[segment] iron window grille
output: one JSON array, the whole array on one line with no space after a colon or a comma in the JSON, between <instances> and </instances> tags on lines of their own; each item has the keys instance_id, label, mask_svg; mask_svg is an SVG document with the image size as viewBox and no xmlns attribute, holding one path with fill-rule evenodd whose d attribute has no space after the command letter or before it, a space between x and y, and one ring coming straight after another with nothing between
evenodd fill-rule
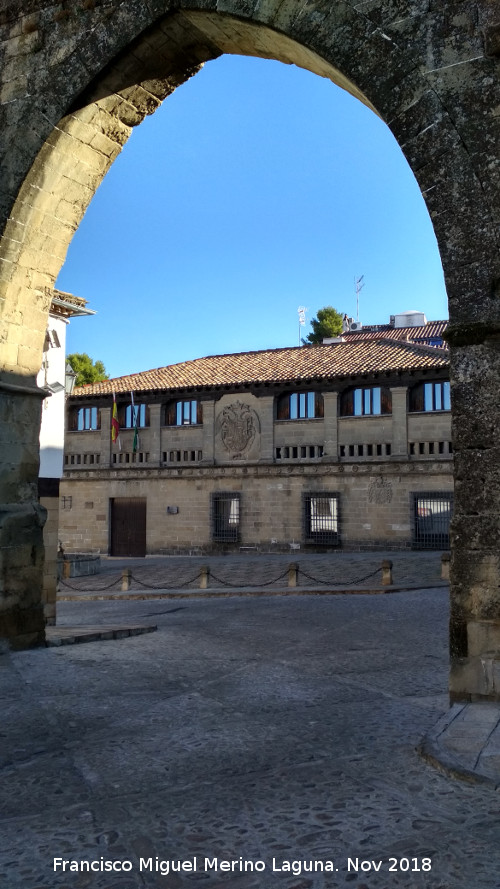
<instances>
[{"instance_id":1,"label":"iron window grille","mask_svg":"<svg viewBox=\"0 0 500 889\"><path fill-rule=\"evenodd\" d=\"M240 539L240 493L217 493L211 495L211 522L212 540L218 542L227 542L225 543L238 542Z\"/></svg>"},{"instance_id":2,"label":"iron window grille","mask_svg":"<svg viewBox=\"0 0 500 889\"><path fill-rule=\"evenodd\" d=\"M415 548L422 549L449 549L450 543L450 524L453 508L453 495L448 493L434 492L411 493L412 542Z\"/></svg>"},{"instance_id":3,"label":"iron window grille","mask_svg":"<svg viewBox=\"0 0 500 889\"><path fill-rule=\"evenodd\" d=\"M308 493L303 495L304 538L306 543L337 545L340 543L339 526L339 495L335 493Z\"/></svg>"}]
</instances>

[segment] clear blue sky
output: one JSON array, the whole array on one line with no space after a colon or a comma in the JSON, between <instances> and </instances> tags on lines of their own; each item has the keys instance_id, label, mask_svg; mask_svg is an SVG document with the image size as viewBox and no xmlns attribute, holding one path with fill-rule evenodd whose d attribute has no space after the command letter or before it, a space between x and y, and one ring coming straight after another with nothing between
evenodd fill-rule
<instances>
[{"instance_id":1,"label":"clear blue sky","mask_svg":"<svg viewBox=\"0 0 500 889\"><path fill-rule=\"evenodd\" d=\"M67 352L86 352L103 361L110 376L117 376L211 354L298 345L298 306L306 306L308 321L326 304L356 317L355 277L364 276L359 315L363 323L387 323L390 314L411 309L423 310L429 319L447 318L447 303L441 264L430 219L414 177L390 131L374 113L328 81L294 67L259 59L225 56L206 65L199 74L178 89L155 114L136 129L95 196L72 243L56 286L87 299L97 316L72 320L68 333Z\"/></svg>"}]
</instances>

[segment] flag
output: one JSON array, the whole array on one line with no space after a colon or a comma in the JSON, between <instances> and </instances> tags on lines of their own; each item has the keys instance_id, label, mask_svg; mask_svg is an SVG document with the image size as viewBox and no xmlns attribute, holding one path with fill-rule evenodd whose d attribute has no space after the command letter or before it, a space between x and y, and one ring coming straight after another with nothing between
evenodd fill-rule
<instances>
[{"instance_id":1,"label":"flag","mask_svg":"<svg viewBox=\"0 0 500 889\"><path fill-rule=\"evenodd\" d=\"M113 404L111 424L111 436L112 442L118 441L118 446L121 451L121 443L119 431L120 430L118 418L118 414L115 395L113 391Z\"/></svg>"},{"instance_id":2,"label":"flag","mask_svg":"<svg viewBox=\"0 0 500 889\"><path fill-rule=\"evenodd\" d=\"M139 438L137 422L137 410L134 403L134 398L132 390L131 393L132 423L134 430L133 449L133 453L136 453L139 446Z\"/></svg>"}]
</instances>

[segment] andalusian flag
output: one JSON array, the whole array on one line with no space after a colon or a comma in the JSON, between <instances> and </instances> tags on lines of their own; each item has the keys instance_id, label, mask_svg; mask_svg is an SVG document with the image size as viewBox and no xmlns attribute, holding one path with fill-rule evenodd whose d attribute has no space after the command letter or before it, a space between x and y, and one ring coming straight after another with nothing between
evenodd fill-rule
<instances>
[{"instance_id":1,"label":"andalusian flag","mask_svg":"<svg viewBox=\"0 0 500 889\"><path fill-rule=\"evenodd\" d=\"M133 392L131 390L131 399L132 419L132 423L134 430L133 449L133 453L136 453L139 446L139 438L137 420L137 408L135 407L134 400Z\"/></svg>"},{"instance_id":2,"label":"andalusian flag","mask_svg":"<svg viewBox=\"0 0 500 889\"><path fill-rule=\"evenodd\" d=\"M118 441L119 448L121 451L121 443L119 431L120 430L118 418L118 414L116 402L115 394L113 391L113 406L111 424L111 434L112 442Z\"/></svg>"}]
</instances>

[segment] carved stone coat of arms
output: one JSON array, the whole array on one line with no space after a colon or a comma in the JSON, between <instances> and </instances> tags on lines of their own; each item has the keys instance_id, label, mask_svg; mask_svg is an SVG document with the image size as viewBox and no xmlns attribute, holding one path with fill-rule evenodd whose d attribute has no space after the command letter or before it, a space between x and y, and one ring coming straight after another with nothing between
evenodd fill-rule
<instances>
[{"instance_id":1,"label":"carved stone coat of arms","mask_svg":"<svg viewBox=\"0 0 500 889\"><path fill-rule=\"evenodd\" d=\"M217 430L223 446L233 459L242 457L245 451L249 450L260 428L259 418L256 412L247 404L236 402L225 407L217 420Z\"/></svg>"}]
</instances>

